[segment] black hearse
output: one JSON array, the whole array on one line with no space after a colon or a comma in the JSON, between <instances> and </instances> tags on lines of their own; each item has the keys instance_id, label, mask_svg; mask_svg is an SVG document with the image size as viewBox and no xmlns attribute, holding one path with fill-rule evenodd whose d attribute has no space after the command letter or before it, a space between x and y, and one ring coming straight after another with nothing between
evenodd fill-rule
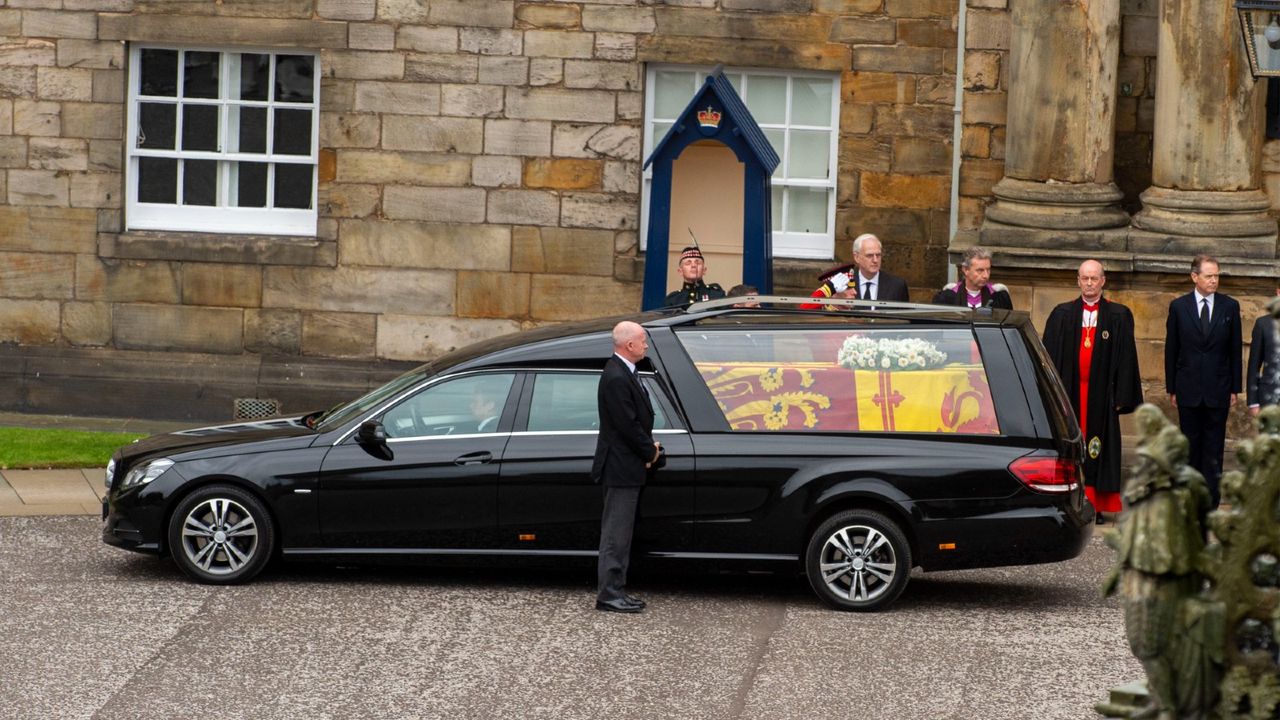
<instances>
[{"instance_id":1,"label":"black hearse","mask_svg":"<svg viewBox=\"0 0 1280 720\"><path fill-rule=\"evenodd\" d=\"M1091 535L1093 515L1081 488L1079 431L1059 382L1025 313L855 301L824 301L820 310L797 309L804 300L765 297L759 307L734 307L734 298L633 317L650 333L651 351L639 367L657 415L655 431L669 458L643 492L633 552L638 555L804 573L821 599L840 609L879 610L901 595L913 567L935 570L1053 562L1078 556ZM453 352L351 402L322 413L157 435L119 449L108 468L102 538L113 546L171 557L184 572L201 583L236 583L254 578L271 558L371 562L498 562L520 558L592 558L597 544L602 492L588 477L597 434L596 387L616 318L509 335Z\"/></svg>"}]
</instances>

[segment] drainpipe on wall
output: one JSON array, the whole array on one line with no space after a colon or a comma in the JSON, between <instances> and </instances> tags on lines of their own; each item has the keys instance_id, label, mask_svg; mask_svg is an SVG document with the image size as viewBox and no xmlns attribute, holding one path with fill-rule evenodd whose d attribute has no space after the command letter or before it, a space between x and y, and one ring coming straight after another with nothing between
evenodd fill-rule
<instances>
[{"instance_id":1,"label":"drainpipe on wall","mask_svg":"<svg viewBox=\"0 0 1280 720\"><path fill-rule=\"evenodd\" d=\"M962 118L964 93L964 76L966 45L967 0L960 0L958 7L957 48L955 96L953 108L954 119L953 130L953 159L951 177L949 237L949 244L954 242L958 229L959 201L960 196L959 189L962 152L961 146L963 126ZM957 281L957 271L955 265L947 262L947 282L951 283Z\"/></svg>"}]
</instances>

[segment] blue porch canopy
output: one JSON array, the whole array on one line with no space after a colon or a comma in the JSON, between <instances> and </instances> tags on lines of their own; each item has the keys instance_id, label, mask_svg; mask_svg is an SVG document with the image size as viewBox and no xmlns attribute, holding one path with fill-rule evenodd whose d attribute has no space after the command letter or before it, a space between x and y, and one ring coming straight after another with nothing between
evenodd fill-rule
<instances>
[{"instance_id":1,"label":"blue porch canopy","mask_svg":"<svg viewBox=\"0 0 1280 720\"><path fill-rule=\"evenodd\" d=\"M665 299L668 264L673 164L685 148L698 141L712 140L727 146L744 165L743 282L756 286L763 295L772 293L771 176L781 160L731 84L718 66L708 77L645 162L644 168L653 165L642 307L646 310L660 307Z\"/></svg>"}]
</instances>

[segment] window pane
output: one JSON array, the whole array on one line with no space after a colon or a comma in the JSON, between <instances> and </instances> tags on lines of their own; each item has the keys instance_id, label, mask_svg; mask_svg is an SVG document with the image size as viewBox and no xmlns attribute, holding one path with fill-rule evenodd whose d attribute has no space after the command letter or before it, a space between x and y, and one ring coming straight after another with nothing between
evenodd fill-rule
<instances>
[{"instance_id":1,"label":"window pane","mask_svg":"<svg viewBox=\"0 0 1280 720\"><path fill-rule=\"evenodd\" d=\"M773 231L778 232L782 230L783 224L783 211L784 213L783 201L785 189L776 185L771 188L771 225Z\"/></svg>"},{"instance_id":2,"label":"window pane","mask_svg":"<svg viewBox=\"0 0 1280 720\"><path fill-rule=\"evenodd\" d=\"M312 115L310 110L282 109L275 109L275 121L273 135L273 152L277 154L300 155L311 155L311 133Z\"/></svg>"},{"instance_id":3,"label":"window pane","mask_svg":"<svg viewBox=\"0 0 1280 720\"><path fill-rule=\"evenodd\" d=\"M790 143L786 174L790 178L825 179L829 177L830 131L809 131L798 130L790 132Z\"/></svg>"},{"instance_id":4,"label":"window pane","mask_svg":"<svg viewBox=\"0 0 1280 720\"><path fill-rule=\"evenodd\" d=\"M675 119L690 101L696 88L694 72L661 70L656 73L655 91L654 118L671 120Z\"/></svg>"},{"instance_id":5,"label":"window pane","mask_svg":"<svg viewBox=\"0 0 1280 720\"><path fill-rule=\"evenodd\" d=\"M274 207L279 208L307 209L311 207L312 190L311 184L314 174L312 165L286 164L276 164L275 169L274 198Z\"/></svg>"},{"instance_id":6,"label":"window pane","mask_svg":"<svg viewBox=\"0 0 1280 720\"><path fill-rule=\"evenodd\" d=\"M239 79L238 85L233 87L231 95L233 99L264 101L268 100L270 61L270 56L265 54L253 54L245 53L231 55L231 77L235 83L235 77Z\"/></svg>"},{"instance_id":7,"label":"window pane","mask_svg":"<svg viewBox=\"0 0 1280 720\"><path fill-rule=\"evenodd\" d=\"M536 377L529 413L528 430L534 432L561 431L581 431L598 430L599 425L597 392L600 378L599 374L561 374L543 373Z\"/></svg>"},{"instance_id":8,"label":"window pane","mask_svg":"<svg viewBox=\"0 0 1280 720\"><path fill-rule=\"evenodd\" d=\"M141 49L140 54L141 73L140 92L144 95L174 97L177 93L177 66L178 54L177 50L152 49Z\"/></svg>"},{"instance_id":9,"label":"window pane","mask_svg":"<svg viewBox=\"0 0 1280 720\"><path fill-rule=\"evenodd\" d=\"M739 94L740 98L743 94L742 85L743 81L743 77L741 73L725 73L726 78L734 89Z\"/></svg>"},{"instance_id":10,"label":"window pane","mask_svg":"<svg viewBox=\"0 0 1280 720\"><path fill-rule=\"evenodd\" d=\"M230 136L228 143L231 152L257 153L266 153L266 139L267 109L263 107L247 107L233 106L229 108L230 115L228 132Z\"/></svg>"},{"instance_id":11,"label":"window pane","mask_svg":"<svg viewBox=\"0 0 1280 720\"><path fill-rule=\"evenodd\" d=\"M667 122L655 122L653 125L653 139L652 137L651 147L656 147L656 144L662 140L673 125L673 123Z\"/></svg>"},{"instance_id":12,"label":"window pane","mask_svg":"<svg viewBox=\"0 0 1280 720\"><path fill-rule=\"evenodd\" d=\"M139 103L139 127L137 141L137 148L158 149L174 149L174 144L176 129L176 106L171 104L147 103Z\"/></svg>"},{"instance_id":13,"label":"window pane","mask_svg":"<svg viewBox=\"0 0 1280 720\"><path fill-rule=\"evenodd\" d=\"M790 232L811 233L827 233L828 188L787 188L788 202L788 216L786 220L786 230Z\"/></svg>"},{"instance_id":14,"label":"window pane","mask_svg":"<svg viewBox=\"0 0 1280 720\"><path fill-rule=\"evenodd\" d=\"M183 205L193 205L212 206L216 205L217 173L217 161L207 160L185 160L184 164L183 187Z\"/></svg>"},{"instance_id":15,"label":"window pane","mask_svg":"<svg viewBox=\"0 0 1280 720\"><path fill-rule=\"evenodd\" d=\"M234 190L234 206L266 208L266 196L268 163L255 163L241 162L230 164L231 179L231 185Z\"/></svg>"},{"instance_id":16,"label":"window pane","mask_svg":"<svg viewBox=\"0 0 1280 720\"><path fill-rule=\"evenodd\" d=\"M275 100L286 102L312 102L314 90L313 71L313 56L279 55L276 59Z\"/></svg>"},{"instance_id":17,"label":"window pane","mask_svg":"<svg viewBox=\"0 0 1280 720\"><path fill-rule=\"evenodd\" d=\"M779 129L761 129L780 160L785 157L785 130ZM773 174L773 178L780 178L784 176L784 165L780 161Z\"/></svg>"},{"instance_id":18,"label":"window pane","mask_svg":"<svg viewBox=\"0 0 1280 720\"><path fill-rule=\"evenodd\" d=\"M138 159L138 202L175 204L176 200L177 159L143 157Z\"/></svg>"},{"instance_id":19,"label":"window pane","mask_svg":"<svg viewBox=\"0 0 1280 720\"><path fill-rule=\"evenodd\" d=\"M218 151L218 107L209 105L183 105L183 114L182 149L196 151Z\"/></svg>"},{"instance_id":20,"label":"window pane","mask_svg":"<svg viewBox=\"0 0 1280 720\"><path fill-rule=\"evenodd\" d=\"M434 385L407 399L385 413L382 421L388 437L395 438L471 434L479 432L493 432L504 407L514 378L514 374L487 374L456 379Z\"/></svg>"},{"instance_id":21,"label":"window pane","mask_svg":"<svg viewBox=\"0 0 1280 720\"><path fill-rule=\"evenodd\" d=\"M787 79L783 77L758 75L751 75L749 79L748 92L745 101L752 115L758 123L769 124L784 124L786 120L786 93Z\"/></svg>"},{"instance_id":22,"label":"window pane","mask_svg":"<svg viewBox=\"0 0 1280 720\"><path fill-rule=\"evenodd\" d=\"M184 54L184 73L183 96L191 98L215 98L219 97L218 73L219 69L219 52L210 52L188 51Z\"/></svg>"},{"instance_id":23,"label":"window pane","mask_svg":"<svg viewBox=\"0 0 1280 720\"><path fill-rule=\"evenodd\" d=\"M815 78L794 78L792 90L792 108L791 125L812 125L830 128L832 113L832 83L829 79Z\"/></svg>"},{"instance_id":24,"label":"window pane","mask_svg":"<svg viewBox=\"0 0 1280 720\"><path fill-rule=\"evenodd\" d=\"M653 427L655 430L664 429L668 429L672 426L668 421L665 415L662 404L655 399L659 397L665 397L665 394L657 380L650 376L641 376L641 382L648 391L649 398L651 407L654 413L654 423Z\"/></svg>"},{"instance_id":25,"label":"window pane","mask_svg":"<svg viewBox=\"0 0 1280 720\"><path fill-rule=\"evenodd\" d=\"M902 432L994 434L1000 433L987 377L969 328L931 328L914 326L909 329L852 325L830 329L725 331L697 329L676 332L733 431L840 432ZM894 403L879 403L881 395L892 395Z\"/></svg>"}]
</instances>

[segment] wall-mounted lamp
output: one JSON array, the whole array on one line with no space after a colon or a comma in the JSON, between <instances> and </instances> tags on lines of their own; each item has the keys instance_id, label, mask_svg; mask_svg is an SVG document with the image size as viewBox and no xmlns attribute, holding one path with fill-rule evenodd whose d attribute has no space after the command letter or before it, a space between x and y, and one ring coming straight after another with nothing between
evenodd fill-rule
<instances>
[{"instance_id":1,"label":"wall-mounted lamp","mask_svg":"<svg viewBox=\"0 0 1280 720\"><path fill-rule=\"evenodd\" d=\"M1280 76L1280 0L1236 0L1235 6L1240 18L1241 28L1252 73L1255 77L1270 76Z\"/></svg>"}]
</instances>

